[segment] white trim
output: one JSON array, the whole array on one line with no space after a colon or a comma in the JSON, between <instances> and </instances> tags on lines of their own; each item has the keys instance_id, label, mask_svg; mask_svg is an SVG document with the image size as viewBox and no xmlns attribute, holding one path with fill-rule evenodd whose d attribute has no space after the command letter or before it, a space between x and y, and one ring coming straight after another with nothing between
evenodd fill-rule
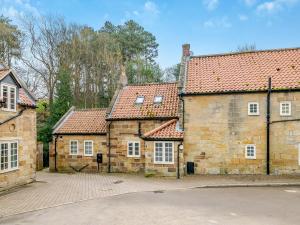
<instances>
[{"instance_id":1,"label":"white trim","mask_svg":"<svg viewBox=\"0 0 300 225\"><path fill-rule=\"evenodd\" d=\"M4 111L16 112L17 108L17 86L15 85L10 84L6 83L1 83L1 97L3 100L3 86L6 86L7 88L7 108L2 107L0 108ZM11 99L10 95L11 89L14 89L14 107L16 108L12 109L11 108Z\"/></svg>"},{"instance_id":2,"label":"white trim","mask_svg":"<svg viewBox=\"0 0 300 225\"><path fill-rule=\"evenodd\" d=\"M93 144L94 146L93 140L84 140L84 152L84 156L93 156ZM87 142L91 142L92 143L91 147L92 145L92 153L90 154L86 154L86 146L85 145Z\"/></svg>"},{"instance_id":3,"label":"white trim","mask_svg":"<svg viewBox=\"0 0 300 225\"><path fill-rule=\"evenodd\" d=\"M259 107L259 103L257 102L248 102L248 115L252 116L255 115L259 115L260 113ZM253 113L254 112L250 112L250 105L255 105L253 104L257 105L257 112Z\"/></svg>"},{"instance_id":4,"label":"white trim","mask_svg":"<svg viewBox=\"0 0 300 225\"><path fill-rule=\"evenodd\" d=\"M8 159L7 164L8 162L8 168L4 170L1 170L1 149L0 150L0 174L3 173L14 171L19 169L19 144L18 140L13 140L11 141L0 141L0 148L1 148L1 144L7 144L8 146ZM17 166L12 168L11 167L11 144L13 144L16 143L17 145Z\"/></svg>"},{"instance_id":5,"label":"white trim","mask_svg":"<svg viewBox=\"0 0 300 225\"><path fill-rule=\"evenodd\" d=\"M281 102L280 103L280 116L291 116L292 107L291 102L292 101L283 101ZM289 110L289 112L287 113L283 112L282 109L282 105L284 104L288 104Z\"/></svg>"},{"instance_id":6,"label":"white trim","mask_svg":"<svg viewBox=\"0 0 300 225\"><path fill-rule=\"evenodd\" d=\"M127 157L136 158L140 158L141 156L141 148L140 141L128 141L127 144ZM131 155L129 155L129 144L132 143L133 145L133 154ZM139 153L137 156L135 153L135 144L138 143L139 149Z\"/></svg>"},{"instance_id":7,"label":"white trim","mask_svg":"<svg viewBox=\"0 0 300 225\"><path fill-rule=\"evenodd\" d=\"M79 155L79 149L78 140L70 140L69 143L69 155ZM77 148L77 154L72 154L71 151L71 142L76 142Z\"/></svg>"},{"instance_id":8,"label":"white trim","mask_svg":"<svg viewBox=\"0 0 300 225\"><path fill-rule=\"evenodd\" d=\"M300 142L298 145L298 164L300 167Z\"/></svg>"},{"instance_id":9,"label":"white trim","mask_svg":"<svg viewBox=\"0 0 300 225\"><path fill-rule=\"evenodd\" d=\"M247 144L245 147L245 158L248 159L256 159L256 145L252 144ZM247 152L248 148L249 147L253 147L254 151L254 156L248 156Z\"/></svg>"},{"instance_id":10,"label":"white trim","mask_svg":"<svg viewBox=\"0 0 300 225\"><path fill-rule=\"evenodd\" d=\"M174 142L164 141L156 141L158 142L154 142L154 155L153 153L154 157L154 164L174 164L174 146L175 148ZM165 144L167 143L171 143L172 145L172 161L170 162L168 161L167 163L165 160ZM162 156L163 160L161 161L156 161L156 143L162 143Z\"/></svg>"}]
</instances>

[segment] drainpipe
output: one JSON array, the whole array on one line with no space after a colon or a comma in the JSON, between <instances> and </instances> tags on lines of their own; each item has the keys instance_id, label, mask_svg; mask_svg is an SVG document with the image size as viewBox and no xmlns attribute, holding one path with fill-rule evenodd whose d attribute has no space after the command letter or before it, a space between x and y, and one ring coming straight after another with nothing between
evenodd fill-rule
<instances>
[{"instance_id":1,"label":"drainpipe","mask_svg":"<svg viewBox=\"0 0 300 225\"><path fill-rule=\"evenodd\" d=\"M179 145L178 143L177 150L177 179L180 179L180 146L182 145L182 141Z\"/></svg>"},{"instance_id":2,"label":"drainpipe","mask_svg":"<svg viewBox=\"0 0 300 225\"><path fill-rule=\"evenodd\" d=\"M182 101L182 122L181 127L182 125L181 129L182 127L182 131L184 131L185 115L185 107L183 95L184 94L180 93L179 96L180 101Z\"/></svg>"},{"instance_id":3,"label":"drainpipe","mask_svg":"<svg viewBox=\"0 0 300 225\"><path fill-rule=\"evenodd\" d=\"M55 169L54 167L56 173L57 171L57 143L58 135L55 135L54 139L55 141L55 148L54 146L55 150L54 148L55 152L54 154L55 158L55 163L54 161L55 165Z\"/></svg>"},{"instance_id":4,"label":"drainpipe","mask_svg":"<svg viewBox=\"0 0 300 225\"><path fill-rule=\"evenodd\" d=\"M270 118L271 114L270 110L271 104L270 100L271 96L271 77L269 77L268 82L268 86L267 103L267 118L266 116L267 122L267 148L266 165L266 174L269 175L270 173Z\"/></svg>"},{"instance_id":5,"label":"drainpipe","mask_svg":"<svg viewBox=\"0 0 300 225\"><path fill-rule=\"evenodd\" d=\"M108 129L108 173L111 173L111 149L110 134L111 122L109 122Z\"/></svg>"},{"instance_id":6,"label":"drainpipe","mask_svg":"<svg viewBox=\"0 0 300 225\"><path fill-rule=\"evenodd\" d=\"M138 135L140 139L142 137L141 128L141 122L138 122Z\"/></svg>"}]
</instances>

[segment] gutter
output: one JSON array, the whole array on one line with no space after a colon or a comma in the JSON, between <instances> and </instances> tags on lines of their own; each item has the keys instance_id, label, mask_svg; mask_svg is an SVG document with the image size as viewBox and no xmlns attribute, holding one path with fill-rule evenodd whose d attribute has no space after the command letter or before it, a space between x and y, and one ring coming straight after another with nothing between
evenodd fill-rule
<instances>
[{"instance_id":1,"label":"gutter","mask_svg":"<svg viewBox=\"0 0 300 225\"><path fill-rule=\"evenodd\" d=\"M179 96L179 98L182 102L182 131L184 131L185 117L185 106L184 102L183 93L180 93Z\"/></svg>"},{"instance_id":2,"label":"gutter","mask_svg":"<svg viewBox=\"0 0 300 225\"><path fill-rule=\"evenodd\" d=\"M16 115L9 118L5 120L0 122L0 125L2 125L20 116L21 116L26 109L23 109L19 111Z\"/></svg>"},{"instance_id":3,"label":"gutter","mask_svg":"<svg viewBox=\"0 0 300 225\"><path fill-rule=\"evenodd\" d=\"M153 116L155 117L140 117L124 118L106 118L106 121L124 121L139 120L166 120L175 119L179 119L179 117L178 116L168 117L157 117Z\"/></svg>"}]
</instances>

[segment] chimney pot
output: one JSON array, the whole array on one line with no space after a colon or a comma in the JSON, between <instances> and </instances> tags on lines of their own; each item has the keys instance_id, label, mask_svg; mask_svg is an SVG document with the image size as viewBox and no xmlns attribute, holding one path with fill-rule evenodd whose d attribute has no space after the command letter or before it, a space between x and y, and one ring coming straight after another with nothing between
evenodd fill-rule
<instances>
[{"instance_id":1,"label":"chimney pot","mask_svg":"<svg viewBox=\"0 0 300 225\"><path fill-rule=\"evenodd\" d=\"M190 44L183 44L182 47L182 54L185 58L186 57L190 56Z\"/></svg>"}]
</instances>

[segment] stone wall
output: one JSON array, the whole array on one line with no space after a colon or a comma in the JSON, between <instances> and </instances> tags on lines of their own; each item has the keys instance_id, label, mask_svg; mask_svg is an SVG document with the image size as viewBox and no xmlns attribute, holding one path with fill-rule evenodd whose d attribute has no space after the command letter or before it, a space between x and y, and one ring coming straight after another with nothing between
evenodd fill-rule
<instances>
[{"instance_id":1,"label":"stone wall","mask_svg":"<svg viewBox=\"0 0 300 225\"><path fill-rule=\"evenodd\" d=\"M141 135L161 125L166 121L154 120L143 120L137 121L136 119L131 121L112 121L111 124L110 138L111 142L111 172L144 172L145 166L145 141L139 137L139 122L141 123ZM127 147L128 141L139 141L140 145L141 157L127 157Z\"/></svg>"},{"instance_id":2,"label":"stone wall","mask_svg":"<svg viewBox=\"0 0 300 225\"><path fill-rule=\"evenodd\" d=\"M103 154L103 162L104 163L100 164L99 172L107 172L107 164L108 160L107 156L106 135L59 135L57 141L57 172L74 172L84 167L81 172L98 172L98 165L96 160L96 156L98 152ZM55 143L54 139L50 146L50 157L49 161L50 171L55 172ZM84 140L93 140L93 156L84 156ZM78 142L79 151L78 155L69 155L70 149L70 140L77 140Z\"/></svg>"},{"instance_id":3,"label":"stone wall","mask_svg":"<svg viewBox=\"0 0 300 225\"><path fill-rule=\"evenodd\" d=\"M178 146L181 142L175 141L171 141L173 142L174 150L174 162L170 164L158 164L154 163L154 145L155 141L146 141L145 144L145 174L148 175L169 176L177 176L177 168L178 162L177 158ZM184 163L183 154L180 150L179 160L180 170L181 177L184 173Z\"/></svg>"},{"instance_id":4,"label":"stone wall","mask_svg":"<svg viewBox=\"0 0 300 225\"><path fill-rule=\"evenodd\" d=\"M266 174L266 93L252 94L189 96L185 96L185 119L184 150L185 162L190 161L195 162L195 173L200 174ZM295 121L289 121L283 122L283 120L291 120L300 118L300 92L291 92L289 93L272 93L271 100L271 121L282 121L280 122L271 124L271 173L281 174L300 173L298 161L298 148L300 140L300 129L299 122ZM287 117L280 116L280 101L292 101L292 116ZM245 144L256 144L256 159L245 159ZM248 116L248 102L259 102L260 111L260 115L256 116Z\"/></svg>"},{"instance_id":5,"label":"stone wall","mask_svg":"<svg viewBox=\"0 0 300 225\"><path fill-rule=\"evenodd\" d=\"M29 109L25 110L22 115L0 126L0 141L18 141L18 169L8 172L0 173L0 190L9 188L14 186L23 184L31 182L35 179L36 161L36 149L37 145L36 140L36 114L35 109ZM1 121L10 117L15 113L7 112L0 110ZM18 106L18 111L22 109L22 107Z\"/></svg>"}]
</instances>

